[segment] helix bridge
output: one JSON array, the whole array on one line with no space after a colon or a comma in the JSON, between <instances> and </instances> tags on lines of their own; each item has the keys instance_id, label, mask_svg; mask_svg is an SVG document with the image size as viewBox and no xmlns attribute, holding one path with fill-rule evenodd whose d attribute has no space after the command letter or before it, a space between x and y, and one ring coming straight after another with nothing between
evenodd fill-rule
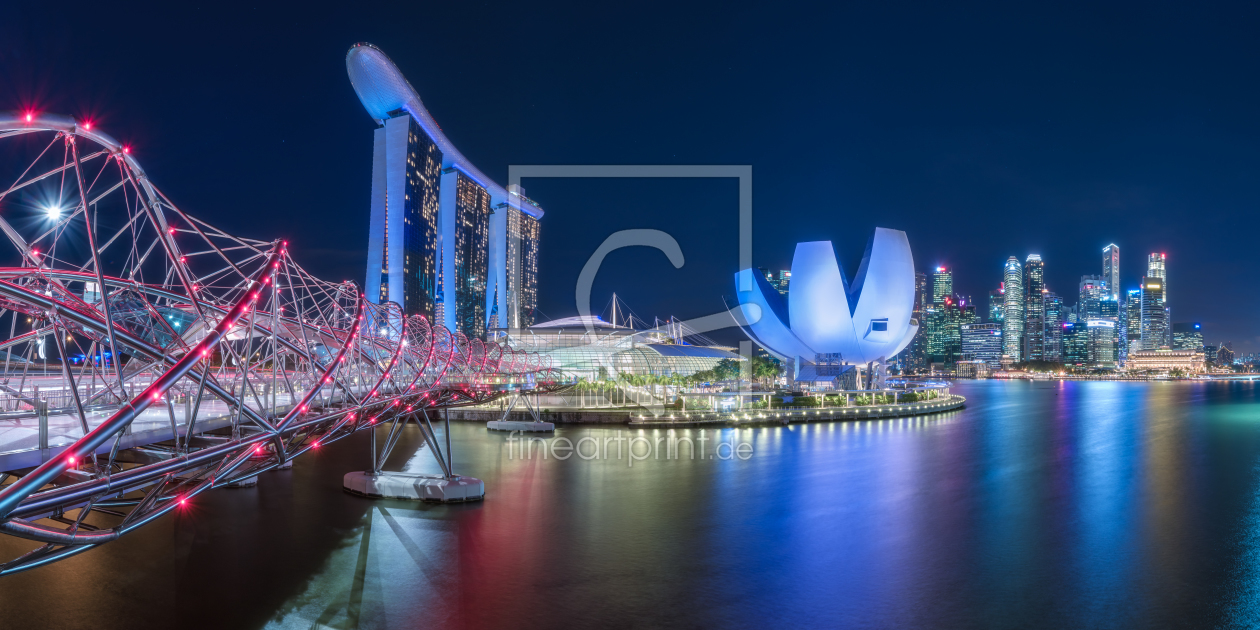
<instances>
[{"instance_id":1,"label":"helix bridge","mask_svg":"<svg viewBox=\"0 0 1260 630\"><path fill-rule=\"evenodd\" d=\"M418 315L406 316L396 303L374 304L352 282L331 283L312 276L296 262L287 243L233 236L182 210L148 178L129 149L83 120L54 115L19 112L0 115L0 229L13 247L0 260L0 480L0 533L20 539L21 551L0 559L0 575L26 570L77 554L136 530L213 488L248 485L261 473L288 466L295 458L361 430L371 430L377 471L405 425L415 421L446 476L451 476L448 440L445 457L430 417L435 409L486 403L501 397L555 391L569 386L551 367L548 358L453 332ZM387 426L384 449L376 450L376 427Z\"/></svg>"}]
</instances>

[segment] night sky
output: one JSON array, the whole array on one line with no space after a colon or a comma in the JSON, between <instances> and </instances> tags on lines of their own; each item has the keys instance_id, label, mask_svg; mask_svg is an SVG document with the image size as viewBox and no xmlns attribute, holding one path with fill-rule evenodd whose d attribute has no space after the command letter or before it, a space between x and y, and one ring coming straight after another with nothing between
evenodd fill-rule
<instances>
[{"instance_id":1,"label":"night sky","mask_svg":"<svg viewBox=\"0 0 1260 630\"><path fill-rule=\"evenodd\" d=\"M346 78L344 54L357 41L376 43L399 64L449 138L485 173L505 184L508 164L752 164L756 265L786 269L797 241L832 240L850 276L875 226L906 230L920 271L942 264L955 268L956 289L984 304L1008 256L1042 255L1049 287L1073 304L1080 275L1101 273L1101 248L1113 241L1121 247L1123 288L1135 288L1149 251L1167 252L1173 320L1203 322L1207 342L1230 340L1244 353L1260 349L1253 313L1260 312L1260 286L1252 276L1260 154L1257 9L1192 3L997 3L963 8L883 2L841 6L628 4L357 3L346 9L171 3L121 10L100 2L85 5L10 3L0 24L0 107L90 116L106 132L128 143L153 180L181 207L230 232L260 238L288 237L299 261L325 279L364 281L373 123ZM656 228L677 237L688 262L676 271L661 253L640 248L610 255L594 288L593 307L601 311L614 290L641 317L696 317L721 310L738 266L736 180L536 180L523 185L544 208L539 318L575 315L574 284L582 264L605 237L621 228Z\"/></svg>"}]
</instances>

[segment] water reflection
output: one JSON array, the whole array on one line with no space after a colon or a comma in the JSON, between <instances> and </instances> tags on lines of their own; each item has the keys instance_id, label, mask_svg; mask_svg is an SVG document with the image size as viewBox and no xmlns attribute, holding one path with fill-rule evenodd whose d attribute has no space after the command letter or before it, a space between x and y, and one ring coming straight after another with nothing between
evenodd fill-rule
<instances>
[{"instance_id":1,"label":"water reflection","mask_svg":"<svg viewBox=\"0 0 1260 630\"><path fill-rule=\"evenodd\" d=\"M752 443L752 459L571 459L510 458L506 437L472 424L455 426L456 468L488 483L484 504L445 507L367 500L340 493L340 474L367 464L365 439L336 444L287 474L269 475L256 489L212 493L186 522L164 521L151 530L74 559L0 582L0 616L72 625L84 614L113 618L173 600L188 604L165 607L159 626L310 628L553 626L1112 627L1256 626L1260 619L1260 397L1253 383L980 382L960 383L967 409L925 418L729 429L706 437ZM556 435L573 440L640 436L653 441L670 436L666 431L562 427ZM436 465L409 432L392 466L436 473ZM54 585L80 585L73 609L48 611L30 596ZM207 591L231 582L230 606L200 606ZM120 573L135 582L128 599L91 583L113 584ZM698 441L700 429L674 433Z\"/></svg>"}]
</instances>

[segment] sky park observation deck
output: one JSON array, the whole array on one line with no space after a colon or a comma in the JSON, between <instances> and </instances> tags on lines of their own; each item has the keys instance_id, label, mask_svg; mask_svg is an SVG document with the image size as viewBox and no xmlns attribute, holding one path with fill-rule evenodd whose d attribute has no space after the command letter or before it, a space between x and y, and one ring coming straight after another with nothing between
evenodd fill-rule
<instances>
[{"instance_id":1,"label":"sky park observation deck","mask_svg":"<svg viewBox=\"0 0 1260 630\"><path fill-rule=\"evenodd\" d=\"M487 328L521 328L531 326L537 299L539 223L544 211L517 187L506 189L480 171L451 144L398 67L379 49L364 42L351 47L345 59L350 80L366 111L380 125L374 132L368 259L364 291L375 303L397 302L407 315L420 314L470 338L484 338Z\"/></svg>"}]
</instances>

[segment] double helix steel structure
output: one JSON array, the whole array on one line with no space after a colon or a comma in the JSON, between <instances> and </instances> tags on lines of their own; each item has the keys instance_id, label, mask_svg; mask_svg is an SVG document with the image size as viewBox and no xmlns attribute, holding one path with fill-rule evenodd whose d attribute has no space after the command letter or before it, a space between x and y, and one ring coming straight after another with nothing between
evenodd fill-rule
<instances>
[{"instance_id":1,"label":"double helix steel structure","mask_svg":"<svg viewBox=\"0 0 1260 630\"><path fill-rule=\"evenodd\" d=\"M404 316L397 304L372 304L353 283L330 283L314 277L296 263L285 241L267 242L231 235L179 209L147 176L128 149L86 122L63 116L19 112L0 115L0 187L0 228L14 249L0 268L0 334L8 327L0 357L0 533L26 540L19 552L0 559L0 574L22 571L79 553L144 526L208 489L244 483L322 445L383 424L391 425L386 452L403 424L414 420L448 476L428 409L484 403L508 393L551 391L565 386L543 357L456 334L419 316Z\"/></svg>"}]
</instances>

